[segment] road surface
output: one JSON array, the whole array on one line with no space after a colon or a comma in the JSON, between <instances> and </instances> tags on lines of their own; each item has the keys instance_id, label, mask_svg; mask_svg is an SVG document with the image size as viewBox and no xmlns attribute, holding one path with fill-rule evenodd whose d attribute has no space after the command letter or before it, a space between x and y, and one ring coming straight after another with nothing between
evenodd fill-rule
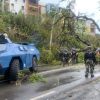
<instances>
[{"instance_id":1,"label":"road surface","mask_svg":"<svg viewBox=\"0 0 100 100\"><path fill-rule=\"evenodd\" d=\"M84 69L79 70L74 69L70 69L70 68L62 70L58 72L53 73L44 75L44 76L47 81L46 83L38 82L40 83L31 84L33 83L25 83L20 86L16 86L15 84L11 85L12 84L1 84L0 87L0 100L99 100L98 98L96 99L90 99L91 97L91 93L93 93L99 96L99 90L97 90L97 87L99 87L99 78L100 74L99 73L100 71L99 66L98 66L95 71L95 78L91 79L92 78L86 79L84 77ZM85 65L80 65L83 66ZM93 95L92 96L93 98Z\"/></svg>"}]
</instances>

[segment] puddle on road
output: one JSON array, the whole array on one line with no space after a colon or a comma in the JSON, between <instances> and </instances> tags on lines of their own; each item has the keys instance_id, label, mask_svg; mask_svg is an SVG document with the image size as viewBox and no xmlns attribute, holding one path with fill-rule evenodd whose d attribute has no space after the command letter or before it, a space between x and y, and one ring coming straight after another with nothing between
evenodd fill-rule
<instances>
[{"instance_id":1,"label":"puddle on road","mask_svg":"<svg viewBox=\"0 0 100 100\"><path fill-rule=\"evenodd\" d=\"M67 84L80 79L79 77L76 78L71 76L70 77L64 78L57 78L59 79L55 78L57 79L51 79L53 80L49 81L41 86L41 87L36 91L41 92L52 89L61 85Z\"/></svg>"}]
</instances>

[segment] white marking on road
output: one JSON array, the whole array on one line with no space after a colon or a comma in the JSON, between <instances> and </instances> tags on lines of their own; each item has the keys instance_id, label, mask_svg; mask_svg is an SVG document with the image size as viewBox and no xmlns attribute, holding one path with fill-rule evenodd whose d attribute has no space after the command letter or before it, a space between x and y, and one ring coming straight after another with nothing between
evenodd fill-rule
<instances>
[{"instance_id":1,"label":"white marking on road","mask_svg":"<svg viewBox=\"0 0 100 100\"><path fill-rule=\"evenodd\" d=\"M37 100L50 95L55 93L55 91L52 91L41 95L34 98L29 99L31 100Z\"/></svg>"}]
</instances>

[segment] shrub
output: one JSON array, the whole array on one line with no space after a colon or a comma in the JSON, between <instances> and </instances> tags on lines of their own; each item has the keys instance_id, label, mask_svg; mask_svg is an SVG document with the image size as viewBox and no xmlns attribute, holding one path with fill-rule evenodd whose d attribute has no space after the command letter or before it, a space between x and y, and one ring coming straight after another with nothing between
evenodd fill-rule
<instances>
[{"instance_id":1,"label":"shrub","mask_svg":"<svg viewBox=\"0 0 100 100\"><path fill-rule=\"evenodd\" d=\"M78 63L83 63L84 61L84 53L82 52L78 54Z\"/></svg>"},{"instance_id":2,"label":"shrub","mask_svg":"<svg viewBox=\"0 0 100 100\"><path fill-rule=\"evenodd\" d=\"M42 49L41 54L41 62L47 64L51 64L54 59L54 55L53 54L50 50Z\"/></svg>"},{"instance_id":3,"label":"shrub","mask_svg":"<svg viewBox=\"0 0 100 100\"><path fill-rule=\"evenodd\" d=\"M38 82L46 82L46 80L40 75L36 74L32 74L31 76L30 74L29 80L28 78L29 82L33 83Z\"/></svg>"}]
</instances>

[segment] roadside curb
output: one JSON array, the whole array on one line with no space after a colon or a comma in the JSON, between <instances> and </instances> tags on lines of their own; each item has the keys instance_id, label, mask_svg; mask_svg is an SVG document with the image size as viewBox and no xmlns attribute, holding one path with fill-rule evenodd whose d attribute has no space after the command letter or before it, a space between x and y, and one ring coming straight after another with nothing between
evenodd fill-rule
<instances>
[{"instance_id":1,"label":"roadside curb","mask_svg":"<svg viewBox=\"0 0 100 100\"><path fill-rule=\"evenodd\" d=\"M67 66L69 67L65 67L54 69L47 71L39 72L38 74L43 76L47 75L56 74L54 73L64 72L68 70L73 70L71 71L75 70L73 71L78 70L82 70L82 68L78 69L76 67L76 69L72 66ZM80 64L78 65L74 65L77 66L82 66Z\"/></svg>"},{"instance_id":2,"label":"roadside curb","mask_svg":"<svg viewBox=\"0 0 100 100\"><path fill-rule=\"evenodd\" d=\"M69 68L61 68L57 69L55 69L48 71L40 72L37 74L42 75L53 74L54 73L67 70Z\"/></svg>"}]
</instances>

